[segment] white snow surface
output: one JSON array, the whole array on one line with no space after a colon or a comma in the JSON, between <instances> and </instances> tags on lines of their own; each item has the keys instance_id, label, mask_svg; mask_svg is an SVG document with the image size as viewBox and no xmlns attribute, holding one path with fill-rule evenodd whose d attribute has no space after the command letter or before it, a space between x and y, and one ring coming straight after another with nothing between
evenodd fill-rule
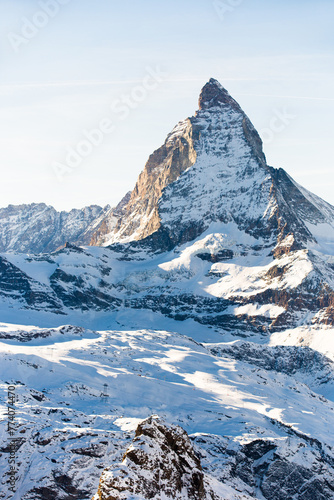
<instances>
[{"instance_id":1,"label":"white snow surface","mask_svg":"<svg viewBox=\"0 0 334 500\"><path fill-rule=\"evenodd\" d=\"M82 489L93 495L97 490L101 468L121 459L138 422L153 414L161 415L167 422L178 424L192 436L211 435L217 440L225 438L233 448L263 437L275 442L283 454L289 440L289 447L293 448L294 438L287 435L280 425L284 424L298 433L315 438L324 444L327 454L334 445L334 439L328 431L333 421L334 377L324 386L314 384L310 386L287 374L267 372L248 363L225 357L217 357L211 354L211 348L224 344L199 344L190 338L178 333L149 330L120 330L79 333L71 336L71 330L68 326L64 336L58 328L49 336L23 343L12 338L0 341L2 402L6 401L8 384L15 384L18 399L16 403L18 435L24 438L18 453L18 476L17 491L11 500L21 500L32 486L46 485L54 472L70 472ZM227 494L236 499L247 498L251 488L230 479L220 480L217 468L223 468L223 463L213 466L212 458L203 452L202 463L209 482L221 499ZM0 498L7 498L4 485L8 464L4 453L0 458L3 473ZM1 407L1 433L3 442L7 442L6 423L6 404ZM10 332L10 325L1 325L2 330ZM24 330L24 326L15 325L15 330ZM80 450L92 450L91 456ZM262 498L253 492L252 498ZM304 457L300 454L301 465Z\"/></svg>"}]
</instances>

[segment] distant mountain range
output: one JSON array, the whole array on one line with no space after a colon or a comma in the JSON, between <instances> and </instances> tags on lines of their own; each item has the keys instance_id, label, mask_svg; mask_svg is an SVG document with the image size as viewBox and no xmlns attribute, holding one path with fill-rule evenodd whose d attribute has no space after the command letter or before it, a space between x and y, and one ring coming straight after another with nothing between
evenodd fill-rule
<instances>
[{"instance_id":1,"label":"distant mountain range","mask_svg":"<svg viewBox=\"0 0 334 500\"><path fill-rule=\"evenodd\" d=\"M93 205L78 209L73 209L68 212L64 211L58 212L54 208L43 203L39 203L16 205L10 205L5 208L0 208L0 252L21 253L30 253L34 254L55 252L69 242L80 245L92 245L99 237L100 231L107 231L111 221L117 217L125 203L129 200L130 194L128 192L118 205L112 209L109 205L102 207Z\"/></svg>"},{"instance_id":2,"label":"distant mountain range","mask_svg":"<svg viewBox=\"0 0 334 500\"><path fill-rule=\"evenodd\" d=\"M74 209L69 212L58 212L54 208L43 203L33 204L27 205L10 206L0 209L0 252L6 252L39 253L45 253L54 251L63 246L67 241L76 242L89 245L92 235L100 221L110 209L108 206L103 209L95 205L80 209Z\"/></svg>"}]
</instances>

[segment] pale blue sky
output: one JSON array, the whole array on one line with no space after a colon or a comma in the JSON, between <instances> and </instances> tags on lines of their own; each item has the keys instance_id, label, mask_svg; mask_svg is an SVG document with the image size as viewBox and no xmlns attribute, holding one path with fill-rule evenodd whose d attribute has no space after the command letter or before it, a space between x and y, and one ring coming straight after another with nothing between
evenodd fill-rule
<instances>
[{"instance_id":1,"label":"pale blue sky","mask_svg":"<svg viewBox=\"0 0 334 500\"><path fill-rule=\"evenodd\" d=\"M265 152L270 165L284 168L301 184L334 204L333 97L334 70L333 36L334 1L283 0L279 2L272 0L172 0L168 2L124 0L120 2L109 0L0 0L0 59L1 69L0 92L0 157L2 173L0 206L43 201L61 210L92 204L116 204L125 192L132 188L150 153L162 144L166 135L178 121L194 113L201 88L210 77L217 78L239 102L265 140ZM68 148L76 148L85 138L85 132L95 129L105 119L113 121L114 132L104 135L103 145L92 147L91 153L59 179L56 174L54 163L65 163ZM114 101L128 95L141 85L149 70L158 67L167 75L157 85L138 98L124 120L109 108ZM48 3L55 9L53 14L43 14ZM40 26L27 28L27 22Z\"/></svg>"}]
</instances>

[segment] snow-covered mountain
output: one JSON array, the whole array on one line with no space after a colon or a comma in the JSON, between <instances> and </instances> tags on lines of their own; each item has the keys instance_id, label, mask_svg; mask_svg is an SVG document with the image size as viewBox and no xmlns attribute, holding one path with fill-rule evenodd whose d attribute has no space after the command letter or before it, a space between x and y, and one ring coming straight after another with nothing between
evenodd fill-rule
<instances>
[{"instance_id":1,"label":"snow-covered mountain","mask_svg":"<svg viewBox=\"0 0 334 500\"><path fill-rule=\"evenodd\" d=\"M197 114L179 123L168 136L164 145L151 155L132 193L127 195L116 208L99 209L81 226L82 234L61 240L69 243L56 251L37 255L12 252L13 246L0 256L0 375L5 403L9 385L15 385L17 397L17 471L15 500L91 500L139 500L176 498L285 500L332 499L334 490L334 443L330 430L334 420L334 207L301 187L283 170L267 166L259 136L239 105L217 81L212 79L202 89ZM10 498L9 446L4 425L0 461L3 472L0 498ZM7 405L3 404L2 423L6 424Z\"/></svg>"},{"instance_id":2,"label":"snow-covered mountain","mask_svg":"<svg viewBox=\"0 0 334 500\"><path fill-rule=\"evenodd\" d=\"M334 208L297 185L283 169L275 169L268 166L263 152L261 139L248 118L238 104L216 80L211 79L202 89L199 99L199 109L194 116L179 123L168 136L163 146L152 154L139 178L129 200L111 233L105 235L104 244L140 240L150 235L158 248L165 250L195 239L210 227L211 223L235 224L239 230L260 240L262 244L271 249L275 246L275 254L283 253L286 248L304 248L307 242L314 242L321 231L334 242Z\"/></svg>"},{"instance_id":3,"label":"snow-covered mountain","mask_svg":"<svg viewBox=\"0 0 334 500\"><path fill-rule=\"evenodd\" d=\"M15 206L13 205L0 209L0 252L9 252L32 253L34 254L51 252L56 250L67 242L89 244L92 238L92 234L96 232L96 226L99 226L106 213L110 213L110 206L103 208L95 205L89 206L82 209L74 209L69 212L58 212L54 208L43 203L38 204L22 205Z\"/></svg>"}]
</instances>

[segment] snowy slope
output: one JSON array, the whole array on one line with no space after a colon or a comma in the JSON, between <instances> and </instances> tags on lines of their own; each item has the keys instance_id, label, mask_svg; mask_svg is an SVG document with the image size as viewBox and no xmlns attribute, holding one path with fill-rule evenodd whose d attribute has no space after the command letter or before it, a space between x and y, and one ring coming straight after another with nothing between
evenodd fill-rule
<instances>
[{"instance_id":1,"label":"snowy slope","mask_svg":"<svg viewBox=\"0 0 334 500\"><path fill-rule=\"evenodd\" d=\"M40 256L7 254L2 257L0 268L0 313L3 321L30 324L41 324L58 326L64 323L64 317L82 327L103 328L111 314L129 314L131 310L156 313L180 322L193 320L200 324L216 328L224 338L250 337L268 339L272 334L298 328L308 328L314 332L333 327L334 281L333 257L313 249L294 250L274 258L263 239L252 236L240 230L236 223L213 224L202 235L192 242L177 247L172 251L161 253L153 253L140 247L134 249L131 245L107 248L91 247L82 248L68 247L50 255ZM333 346L318 348L323 352L333 352ZM52 318L43 316L47 311L53 313Z\"/></svg>"},{"instance_id":2,"label":"snowy slope","mask_svg":"<svg viewBox=\"0 0 334 500\"><path fill-rule=\"evenodd\" d=\"M15 384L18 400L15 404L17 412L16 436L21 440L17 455L18 472L17 491L12 500L76 498L87 500L96 492L102 469L121 459L139 422L153 414L157 414L171 424L178 424L189 433L199 455L208 482L220 498L260 498L282 498L274 495L279 480L281 490L290 487L290 496L299 500L306 498L330 498L333 473L333 439L328 430L333 420L334 363L319 355L314 369L310 367L309 377L303 381L303 363L299 361L292 370L268 371L248 354L254 351L261 358L261 347L246 343L237 350L249 355L236 356L232 344L200 344L180 334L148 330L94 332L65 326L60 330L42 330L35 327L33 339L24 342L10 338L0 341L1 356L2 402L6 401L8 384ZM3 472L0 498L9 498L6 484L7 458L6 407L2 406L2 428L1 468ZM292 366L294 358L308 362L310 351L297 347L290 355ZM285 363L288 349L275 352L276 364ZM293 474L287 484L281 476L289 473ZM268 348L264 347L267 359Z\"/></svg>"}]
</instances>

